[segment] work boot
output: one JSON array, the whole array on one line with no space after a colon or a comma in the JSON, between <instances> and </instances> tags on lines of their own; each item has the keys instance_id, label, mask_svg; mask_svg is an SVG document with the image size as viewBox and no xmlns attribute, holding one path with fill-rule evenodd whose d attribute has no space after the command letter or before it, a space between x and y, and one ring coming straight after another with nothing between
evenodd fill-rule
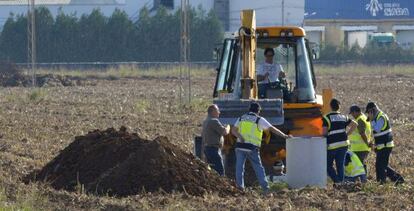
<instances>
[{"instance_id":1,"label":"work boot","mask_svg":"<svg viewBox=\"0 0 414 211\"><path fill-rule=\"evenodd\" d=\"M265 189L262 193L263 196L269 197L273 197L273 193L268 189L266 191Z\"/></svg>"},{"instance_id":2,"label":"work boot","mask_svg":"<svg viewBox=\"0 0 414 211\"><path fill-rule=\"evenodd\" d=\"M399 185L403 184L404 182L405 184L405 181L403 177L398 178L395 182L394 182L396 186Z\"/></svg>"}]
</instances>

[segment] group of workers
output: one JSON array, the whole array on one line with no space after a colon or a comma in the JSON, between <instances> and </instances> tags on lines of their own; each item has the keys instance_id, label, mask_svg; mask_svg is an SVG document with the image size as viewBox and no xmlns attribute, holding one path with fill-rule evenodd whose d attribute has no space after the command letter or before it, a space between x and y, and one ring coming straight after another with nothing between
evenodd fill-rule
<instances>
[{"instance_id":1,"label":"group of workers","mask_svg":"<svg viewBox=\"0 0 414 211\"><path fill-rule=\"evenodd\" d=\"M390 120L386 114L378 108L374 102L369 102L366 107L364 115L358 105L351 105L349 113L354 119L350 119L345 115L340 113L340 102L336 99L332 99L330 103L331 112L323 117L323 133L327 138L327 170L329 176L335 184L339 184L345 181L349 181L353 182L359 178L361 182L366 182L366 174L367 172L366 159L371 149L375 149L376 157L375 166L377 182L382 184L386 182L387 177L397 184L404 183L404 178L389 166L389 159L394 145ZM336 169L332 166L335 161ZM371 135L373 135L373 142L371 142Z\"/></svg>"},{"instance_id":2,"label":"group of workers","mask_svg":"<svg viewBox=\"0 0 414 211\"><path fill-rule=\"evenodd\" d=\"M403 177L389 166L389 159L394 145L391 126L388 116L381 111L376 104L372 102L368 103L364 114L359 106L353 104L348 111L352 118L340 113L340 103L336 98L330 101L331 112L322 117L323 134L327 139L327 171L328 175L336 185L346 182L355 182L359 179L362 183L367 181L367 172L366 159L372 148L376 153L375 167L376 171L376 178L379 183L385 183L387 176L392 181L398 184L404 182ZM247 158L249 160L256 174L259 183L265 192L269 189L264 168L261 161L259 151L262 140L263 131L268 130L274 134L285 139L293 137L282 132L273 126L264 118L260 116L261 106L256 102L251 102L249 112L240 117L232 127L222 125L219 120L220 111L217 105L208 106L208 116L203 124L202 136L205 158L209 165L221 175L225 175L221 148L223 144L223 137L231 133L237 140L235 145L236 165L236 184L240 189L244 189L244 167ZM264 52L265 60L257 69L258 92L259 98L266 98L266 93L271 84L279 81L286 76L281 65L273 62L275 52L273 48L266 48ZM371 141L372 135L374 141Z\"/></svg>"},{"instance_id":3,"label":"group of workers","mask_svg":"<svg viewBox=\"0 0 414 211\"><path fill-rule=\"evenodd\" d=\"M387 177L397 184L405 182L403 177L389 166L389 159L394 145L391 126L388 116L380 110L376 104L372 102L368 103L365 111L366 115L362 112L360 107L356 105L351 106L349 114L354 118L352 120L347 116L340 113L340 102L336 99L332 99L330 103L331 111L323 117L323 133L327 138L327 173L336 186L346 181L354 182L358 179L362 182L366 182L367 179L366 174L367 170L366 163L366 159L372 147L376 153L376 160L375 165L377 181L382 184L386 182ZM238 139L235 145L236 165L236 183L238 188L244 189L244 171L246 159L250 161L260 185L266 193L269 187L264 168L262 164L259 151L262 140L263 131L268 130L274 134L285 139L293 137L284 133L270 124L266 119L260 116L261 106L256 102L252 102L249 107L249 111L238 119L233 127L222 125L219 120L220 111L217 105L210 105L208 108L208 115L203 123L202 138L203 142L205 159L211 167L221 175L225 175L221 149L224 140L223 136L227 135L230 133ZM374 142L370 141L373 134ZM334 168L334 161L336 168Z\"/></svg>"}]
</instances>

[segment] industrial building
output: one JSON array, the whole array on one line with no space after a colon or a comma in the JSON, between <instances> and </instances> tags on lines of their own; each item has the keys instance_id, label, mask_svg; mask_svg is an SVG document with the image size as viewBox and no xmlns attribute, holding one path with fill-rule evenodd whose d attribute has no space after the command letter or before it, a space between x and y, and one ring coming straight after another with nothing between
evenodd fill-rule
<instances>
[{"instance_id":1,"label":"industrial building","mask_svg":"<svg viewBox=\"0 0 414 211\"><path fill-rule=\"evenodd\" d=\"M249 0L191 0L190 3L192 7L200 7L207 11L214 10L223 24L225 30L231 32L237 31L240 26L240 12L244 9L254 9L256 12L256 20L258 26L280 25L294 25L298 26L303 24L305 0L257 0L253 1ZM162 5L163 6L172 9L180 8L181 4L181 0L154 0L153 4L155 8Z\"/></svg>"},{"instance_id":2,"label":"industrial building","mask_svg":"<svg viewBox=\"0 0 414 211\"><path fill-rule=\"evenodd\" d=\"M305 27L308 37L312 42L332 44L337 46L343 44L347 46L351 46L358 42L359 47L363 47L367 44L370 34L378 32L387 33L392 33L399 45L405 48L411 48L414 44L414 1L410 0L305 0Z\"/></svg>"}]
</instances>

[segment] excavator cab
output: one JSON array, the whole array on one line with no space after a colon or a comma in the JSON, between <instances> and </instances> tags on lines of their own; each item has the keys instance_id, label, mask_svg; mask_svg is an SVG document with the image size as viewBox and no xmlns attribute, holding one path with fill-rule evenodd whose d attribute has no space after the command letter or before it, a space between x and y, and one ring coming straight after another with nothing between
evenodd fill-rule
<instances>
[{"instance_id":1,"label":"excavator cab","mask_svg":"<svg viewBox=\"0 0 414 211\"><path fill-rule=\"evenodd\" d=\"M248 111L248 107L252 101L258 102L262 108L260 115L265 118L272 124L284 132L296 136L322 136L322 110L324 110L322 95L317 95L315 91L316 83L309 46L305 36L305 32L301 27L289 26L256 27L254 10L246 10L241 13L242 25L238 33L232 38L224 39L213 95L215 104L221 109L220 120L223 124L234 125L237 119ZM262 161L267 170L277 163L284 160L286 153L285 149L286 141L276 136L272 136L269 131L264 131L261 152ZM277 80L269 81L264 96L259 96L257 69L264 63L264 52L268 47L274 50L273 63L278 65L285 72ZM234 145L236 141L235 137L231 135L226 136L223 150L226 155L226 159L234 161L233 154ZM233 164L226 161L225 168L233 168Z\"/></svg>"},{"instance_id":2,"label":"excavator cab","mask_svg":"<svg viewBox=\"0 0 414 211\"><path fill-rule=\"evenodd\" d=\"M241 40L237 37L224 40L220 61L217 74L214 92L215 103L221 108L222 114L221 120L226 124L234 124L236 118L240 116L247 111L248 104L253 100L258 101L262 106L263 110L261 115L270 121L274 125L284 125L284 117L283 104L308 103L312 104L317 102L318 98L315 91L316 83L311 57L304 30L298 27L262 27L257 29L256 34L256 41L257 45L254 56L256 71L265 61L264 54L265 49L269 48L273 49L274 53L273 63L281 67L283 70L285 77L279 78L275 81L266 83L269 85L265 88L265 95L262 99L258 95L259 88L255 89L254 97L244 100L242 94L243 90L242 77L243 59L241 45ZM253 87L258 87L257 74L255 70L253 81ZM236 112L238 106L240 112Z\"/></svg>"},{"instance_id":3,"label":"excavator cab","mask_svg":"<svg viewBox=\"0 0 414 211\"><path fill-rule=\"evenodd\" d=\"M281 33L285 36L280 36L269 37L265 29L281 31L276 26L274 28L266 28L258 29L257 43L256 56L256 71L264 61L264 49L269 48L274 49L274 63L281 66L286 77L282 78L275 82L269 82L270 86L266 89L266 97L263 99L271 99L282 98L286 102L292 103L303 102L316 102L315 88L316 84L311 58L309 52L309 48L305 39L303 29L296 27L291 27L299 31L299 36L295 36L291 33ZM219 67L217 69L218 72L213 96L216 98L238 99L242 99L241 92L242 88L240 84L242 63L243 58L241 57L240 40L236 38L224 40ZM284 27L288 32L290 27ZM277 91L283 92L278 95Z\"/></svg>"}]
</instances>

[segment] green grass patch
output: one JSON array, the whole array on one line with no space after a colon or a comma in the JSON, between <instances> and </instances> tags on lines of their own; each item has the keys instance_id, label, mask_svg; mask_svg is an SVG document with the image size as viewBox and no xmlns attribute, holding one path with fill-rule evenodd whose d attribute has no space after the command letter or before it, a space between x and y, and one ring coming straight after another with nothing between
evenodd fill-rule
<instances>
[{"instance_id":1,"label":"green grass patch","mask_svg":"<svg viewBox=\"0 0 414 211\"><path fill-rule=\"evenodd\" d=\"M47 92L45 89L41 88L38 88L34 89L28 93L28 98L30 101L37 102L43 101L46 97L48 93Z\"/></svg>"},{"instance_id":2,"label":"green grass patch","mask_svg":"<svg viewBox=\"0 0 414 211\"><path fill-rule=\"evenodd\" d=\"M49 201L47 196L43 194L40 193L39 189L36 188L23 190L21 189L15 190L15 193L11 199L7 195L5 188L0 188L0 210L3 211L22 211L41 210L43 205L47 204L48 200Z\"/></svg>"},{"instance_id":3,"label":"green grass patch","mask_svg":"<svg viewBox=\"0 0 414 211\"><path fill-rule=\"evenodd\" d=\"M42 69L38 70L38 74L51 74L64 75L83 78L93 77L100 78L113 78L111 79L134 77L172 77L179 78L180 76L185 79L190 75L192 77L201 77L214 76L216 73L213 68L201 67L190 67L172 66L168 67L168 66L156 68L147 68L143 69L136 66L130 65L123 65L111 68L103 69L74 70L62 69L47 70L49 69Z\"/></svg>"},{"instance_id":4,"label":"green grass patch","mask_svg":"<svg viewBox=\"0 0 414 211\"><path fill-rule=\"evenodd\" d=\"M287 183L283 182L269 182L269 190L273 192L278 192L282 190L287 190L289 188Z\"/></svg>"},{"instance_id":5,"label":"green grass patch","mask_svg":"<svg viewBox=\"0 0 414 211\"><path fill-rule=\"evenodd\" d=\"M135 108L134 106L135 111L139 113L143 113L145 114L149 112L151 105L149 101L145 99L142 99L140 100L135 103Z\"/></svg>"},{"instance_id":6,"label":"green grass patch","mask_svg":"<svg viewBox=\"0 0 414 211\"><path fill-rule=\"evenodd\" d=\"M190 110L193 111L201 112L206 111L207 113L207 110L208 106L212 104L211 100L210 99L196 98L194 99L192 99L189 105Z\"/></svg>"},{"instance_id":7,"label":"green grass patch","mask_svg":"<svg viewBox=\"0 0 414 211\"><path fill-rule=\"evenodd\" d=\"M362 191L366 193L384 193L391 192L396 189L396 187L392 182L381 185L374 181L369 181L362 186Z\"/></svg>"}]
</instances>

